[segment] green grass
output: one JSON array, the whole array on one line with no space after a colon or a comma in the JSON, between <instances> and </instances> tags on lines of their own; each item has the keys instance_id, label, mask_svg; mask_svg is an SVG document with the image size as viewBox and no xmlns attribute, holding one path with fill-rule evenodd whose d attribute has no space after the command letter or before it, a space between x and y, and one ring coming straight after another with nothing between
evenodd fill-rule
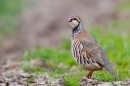
<instances>
[{"instance_id":1,"label":"green grass","mask_svg":"<svg viewBox=\"0 0 130 86\"><path fill-rule=\"evenodd\" d=\"M56 69L58 69L58 71L56 72L62 73L63 71L65 72L65 69L67 69L66 71L68 71L67 67L68 68L69 67L73 65L77 65L78 64L74 61L73 60L71 53L71 51L69 50L60 50L60 47L59 49L45 48L44 49L42 48L36 47L38 48L34 48L36 49L32 51L27 50L29 51L25 51L24 60L26 60L26 62L30 62L29 61L32 59L36 59L41 58L39 59L44 59L46 60L46 64L50 67L48 69L52 70L52 71ZM34 71L34 69L37 69L33 67L32 69L29 65L31 64L28 63L27 64L26 63L24 67L23 65L24 70L30 70L30 69L27 68L31 68L31 72L32 71ZM63 66L64 64L67 68L65 68L62 70L62 67L61 69L57 66L61 63L63 63Z\"/></svg>"},{"instance_id":2,"label":"green grass","mask_svg":"<svg viewBox=\"0 0 130 86\"><path fill-rule=\"evenodd\" d=\"M119 80L123 80L125 78L129 78L130 76L130 71L126 70L118 70L116 71L118 78L117 79L112 75L108 72L101 70L103 71L97 71L93 73L93 77L94 76L96 80L106 82L106 81L111 83L112 81ZM84 71L76 74L75 74L67 76L64 78L64 82L69 86L80 86L78 84L80 79L82 79L80 78L86 75L86 72Z\"/></svg>"},{"instance_id":3,"label":"green grass","mask_svg":"<svg viewBox=\"0 0 130 86\"><path fill-rule=\"evenodd\" d=\"M64 78L64 83L68 86L79 86L78 83L81 77L85 75L85 72L80 72L82 73L79 73L67 76Z\"/></svg>"},{"instance_id":4,"label":"green grass","mask_svg":"<svg viewBox=\"0 0 130 86\"><path fill-rule=\"evenodd\" d=\"M128 0L124 2L117 5L116 10L119 11L129 11L130 9L130 1Z\"/></svg>"},{"instance_id":5,"label":"green grass","mask_svg":"<svg viewBox=\"0 0 130 86\"><path fill-rule=\"evenodd\" d=\"M0 36L4 36L8 34L12 34L10 35L14 34L15 29L14 31L14 29L17 22L18 15L19 15L21 10L22 4L22 0L0 0Z\"/></svg>"}]
</instances>

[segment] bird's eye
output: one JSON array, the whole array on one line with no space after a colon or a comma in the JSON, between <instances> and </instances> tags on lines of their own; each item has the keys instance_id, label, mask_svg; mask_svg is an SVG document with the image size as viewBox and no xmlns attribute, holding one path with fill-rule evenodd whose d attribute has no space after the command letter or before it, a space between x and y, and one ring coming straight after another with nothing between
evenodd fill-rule
<instances>
[{"instance_id":1,"label":"bird's eye","mask_svg":"<svg viewBox=\"0 0 130 86\"><path fill-rule=\"evenodd\" d=\"M73 20L78 20L75 18L73 18Z\"/></svg>"},{"instance_id":2,"label":"bird's eye","mask_svg":"<svg viewBox=\"0 0 130 86\"><path fill-rule=\"evenodd\" d=\"M71 21L73 20L72 18Z\"/></svg>"},{"instance_id":3,"label":"bird's eye","mask_svg":"<svg viewBox=\"0 0 130 86\"><path fill-rule=\"evenodd\" d=\"M70 19L70 21L71 23L73 19Z\"/></svg>"}]
</instances>

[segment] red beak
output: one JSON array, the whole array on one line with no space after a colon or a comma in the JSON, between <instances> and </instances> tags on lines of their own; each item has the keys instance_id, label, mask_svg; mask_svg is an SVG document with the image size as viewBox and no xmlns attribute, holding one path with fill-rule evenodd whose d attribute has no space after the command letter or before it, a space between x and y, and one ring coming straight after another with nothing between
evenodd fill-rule
<instances>
[{"instance_id":1,"label":"red beak","mask_svg":"<svg viewBox=\"0 0 130 86\"><path fill-rule=\"evenodd\" d=\"M72 19L69 19L68 22L72 22Z\"/></svg>"}]
</instances>

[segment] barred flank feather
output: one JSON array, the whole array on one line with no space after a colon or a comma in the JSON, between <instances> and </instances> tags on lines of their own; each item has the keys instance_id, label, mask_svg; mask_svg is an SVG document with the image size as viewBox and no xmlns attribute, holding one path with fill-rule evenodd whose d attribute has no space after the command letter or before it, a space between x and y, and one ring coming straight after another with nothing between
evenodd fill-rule
<instances>
[{"instance_id":1,"label":"barred flank feather","mask_svg":"<svg viewBox=\"0 0 130 86\"><path fill-rule=\"evenodd\" d=\"M77 41L75 41L72 45L72 53L75 59L79 64L83 66L87 64L91 64L95 63L89 56L87 51L84 50L84 47L78 39Z\"/></svg>"}]
</instances>

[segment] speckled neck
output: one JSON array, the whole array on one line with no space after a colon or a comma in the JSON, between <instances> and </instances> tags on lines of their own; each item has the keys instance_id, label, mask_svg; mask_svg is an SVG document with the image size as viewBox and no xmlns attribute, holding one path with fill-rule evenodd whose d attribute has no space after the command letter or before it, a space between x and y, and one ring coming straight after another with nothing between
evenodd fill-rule
<instances>
[{"instance_id":1,"label":"speckled neck","mask_svg":"<svg viewBox=\"0 0 130 86\"><path fill-rule=\"evenodd\" d=\"M83 26L81 22L80 22L78 26L74 28L72 28L72 38L73 40L75 36L79 34L83 31Z\"/></svg>"}]
</instances>

